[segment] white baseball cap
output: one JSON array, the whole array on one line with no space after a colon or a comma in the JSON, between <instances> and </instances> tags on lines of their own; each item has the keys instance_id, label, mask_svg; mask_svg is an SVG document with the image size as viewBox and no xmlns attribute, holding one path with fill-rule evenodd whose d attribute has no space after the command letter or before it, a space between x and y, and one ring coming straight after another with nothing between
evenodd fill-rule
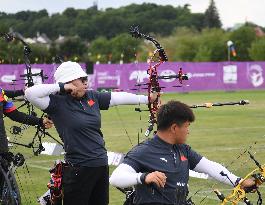
<instances>
[{"instance_id":1,"label":"white baseball cap","mask_svg":"<svg viewBox=\"0 0 265 205\"><path fill-rule=\"evenodd\" d=\"M63 83L69 82L82 77L86 77L88 76L84 71L79 64L75 62L67 61L68 62L63 62L56 70L54 74L54 78L57 84L58 83L60 82Z\"/></svg>"}]
</instances>

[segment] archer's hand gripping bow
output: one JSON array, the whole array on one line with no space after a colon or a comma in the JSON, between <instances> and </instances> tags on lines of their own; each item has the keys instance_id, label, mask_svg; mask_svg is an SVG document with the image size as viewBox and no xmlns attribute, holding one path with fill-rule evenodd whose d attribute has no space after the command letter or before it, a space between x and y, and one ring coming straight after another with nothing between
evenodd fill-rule
<instances>
[{"instance_id":1,"label":"archer's hand gripping bow","mask_svg":"<svg viewBox=\"0 0 265 205\"><path fill-rule=\"evenodd\" d=\"M220 191L216 190L214 190L218 198L222 201L221 205L226 205L227 203L231 203L234 205L238 204L241 201L248 205L253 205L251 201L247 198L246 193L250 193L254 190L258 193L258 198L257 205L261 205L262 203L262 199L261 194L258 188L261 184L265 183L265 164L261 165L254 157L250 152L248 152L250 156L250 157L255 163L258 168L255 169L248 174L237 184L229 195L225 197ZM250 177L254 178L255 182L255 185L249 188L242 188L241 186L244 181Z\"/></svg>"}]
</instances>

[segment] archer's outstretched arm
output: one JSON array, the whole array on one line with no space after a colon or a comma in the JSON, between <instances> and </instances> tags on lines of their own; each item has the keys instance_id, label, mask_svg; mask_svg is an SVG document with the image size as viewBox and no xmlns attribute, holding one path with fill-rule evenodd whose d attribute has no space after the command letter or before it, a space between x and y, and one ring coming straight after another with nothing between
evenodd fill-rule
<instances>
[{"instance_id":1,"label":"archer's outstretched arm","mask_svg":"<svg viewBox=\"0 0 265 205\"><path fill-rule=\"evenodd\" d=\"M148 102L148 97L144 95L138 95L130 93L124 92L111 92L111 95L110 106L123 105L132 105L143 104L147 104Z\"/></svg>"},{"instance_id":2,"label":"archer's outstretched arm","mask_svg":"<svg viewBox=\"0 0 265 205\"><path fill-rule=\"evenodd\" d=\"M43 126L43 119L41 118L39 118L35 116L26 114L17 110L18 109L16 109L11 112L6 113L4 114L12 120L20 123L31 125L38 125Z\"/></svg>"},{"instance_id":3,"label":"archer's outstretched arm","mask_svg":"<svg viewBox=\"0 0 265 205\"><path fill-rule=\"evenodd\" d=\"M6 96L10 98L14 98L20 96L24 96L24 90L5 90L4 92Z\"/></svg>"},{"instance_id":4,"label":"archer's outstretched arm","mask_svg":"<svg viewBox=\"0 0 265 205\"><path fill-rule=\"evenodd\" d=\"M216 180L226 184L234 186L235 184L239 182L240 178L241 177L238 177L232 173L226 168L220 164L213 161L206 159L208 158L203 157L196 166L193 170L197 172L208 174L208 175Z\"/></svg>"},{"instance_id":5,"label":"archer's outstretched arm","mask_svg":"<svg viewBox=\"0 0 265 205\"><path fill-rule=\"evenodd\" d=\"M35 106L42 110L45 110L49 105L50 99L49 95L58 92L60 92L60 88L59 84L42 84L40 85L36 85L27 89L26 89L25 93L26 99L27 99ZM129 105L136 104L134 105L141 104L147 104L148 102L148 97L143 95L138 95L130 93L124 92L112 92L111 95L110 106L123 105Z\"/></svg>"},{"instance_id":6,"label":"archer's outstretched arm","mask_svg":"<svg viewBox=\"0 0 265 205\"><path fill-rule=\"evenodd\" d=\"M32 125L43 125L42 122L43 121L42 118L39 118L35 116L29 115L26 114L19 111L18 111L16 107L12 101L8 99L8 96L7 96L5 91L3 91L2 94L3 112L4 114L12 120L18 122L25 124Z\"/></svg>"},{"instance_id":7,"label":"archer's outstretched arm","mask_svg":"<svg viewBox=\"0 0 265 205\"><path fill-rule=\"evenodd\" d=\"M33 105L42 110L44 110L48 107L50 102L50 98L49 95L52 94L59 92L60 92L60 88L59 84L39 84L41 85L36 85L26 89L25 91L25 95L26 99L32 103Z\"/></svg>"},{"instance_id":8,"label":"archer's outstretched arm","mask_svg":"<svg viewBox=\"0 0 265 205\"><path fill-rule=\"evenodd\" d=\"M39 118L35 116L26 114L17 110L15 106L12 101L8 100L8 99L5 95L3 98L3 113L12 120L21 123L31 125L38 125L43 126L47 123L45 122L49 119L45 119ZM51 121L50 123L52 123Z\"/></svg>"}]
</instances>

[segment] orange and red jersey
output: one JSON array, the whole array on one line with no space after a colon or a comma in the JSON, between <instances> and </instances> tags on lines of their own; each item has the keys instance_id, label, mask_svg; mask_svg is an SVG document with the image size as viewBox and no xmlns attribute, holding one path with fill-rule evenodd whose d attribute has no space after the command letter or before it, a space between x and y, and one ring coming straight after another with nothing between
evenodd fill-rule
<instances>
[{"instance_id":1,"label":"orange and red jersey","mask_svg":"<svg viewBox=\"0 0 265 205\"><path fill-rule=\"evenodd\" d=\"M4 114L7 113L11 112L15 110L16 110L16 108L12 101L8 100L8 98L5 94L4 90L1 87L0 89L0 106L3 106L3 112Z\"/></svg>"}]
</instances>

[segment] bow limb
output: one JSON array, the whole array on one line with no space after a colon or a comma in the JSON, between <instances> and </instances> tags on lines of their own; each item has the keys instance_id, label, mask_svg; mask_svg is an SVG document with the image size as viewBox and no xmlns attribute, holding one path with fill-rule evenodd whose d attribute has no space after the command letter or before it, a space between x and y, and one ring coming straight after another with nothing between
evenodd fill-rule
<instances>
[{"instance_id":1,"label":"bow limb","mask_svg":"<svg viewBox=\"0 0 265 205\"><path fill-rule=\"evenodd\" d=\"M224 205L228 203L231 203L235 205L242 201L246 204L249 205L253 205L247 197L247 193L251 193L254 189L255 190L258 192L259 197L258 201L262 200L261 197L261 196L258 190L258 187L265 182L265 164L261 166L254 158L253 155L250 154L252 159L257 163L258 167L249 173L236 185L228 196L224 197L224 195L217 190L214 191L218 197L222 202L221 205ZM250 188L245 188L242 186L244 181L250 178L254 178L255 182L254 186Z\"/></svg>"}]
</instances>

